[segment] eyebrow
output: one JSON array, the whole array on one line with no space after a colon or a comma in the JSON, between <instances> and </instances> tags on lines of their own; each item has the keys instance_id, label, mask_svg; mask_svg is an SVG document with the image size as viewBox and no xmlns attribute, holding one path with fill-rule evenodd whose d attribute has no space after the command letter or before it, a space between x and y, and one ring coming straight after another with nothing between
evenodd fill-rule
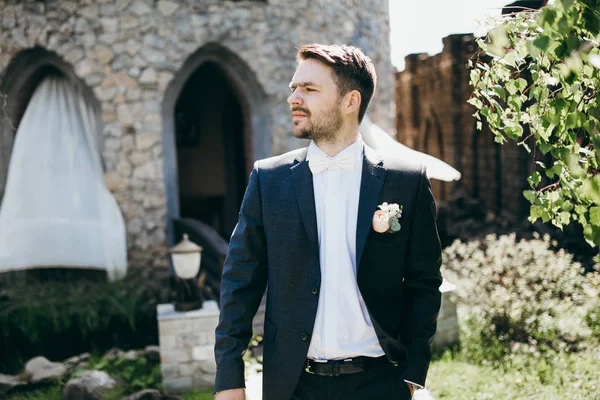
<instances>
[{"instance_id":1,"label":"eyebrow","mask_svg":"<svg viewBox=\"0 0 600 400\"><path fill-rule=\"evenodd\" d=\"M305 87L310 86L319 87L319 85L315 83L311 82L303 82L293 83L293 82L289 84L289 88L292 90L298 87Z\"/></svg>"}]
</instances>

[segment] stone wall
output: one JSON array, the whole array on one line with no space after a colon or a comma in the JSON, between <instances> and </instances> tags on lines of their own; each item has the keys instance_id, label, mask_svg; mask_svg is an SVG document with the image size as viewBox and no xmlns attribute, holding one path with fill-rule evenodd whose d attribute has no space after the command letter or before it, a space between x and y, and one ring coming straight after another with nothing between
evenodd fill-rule
<instances>
[{"instance_id":1,"label":"stone wall","mask_svg":"<svg viewBox=\"0 0 600 400\"><path fill-rule=\"evenodd\" d=\"M443 39L444 47L441 53L431 56L424 54L413 54L406 57L406 69L397 73L396 92L397 112L396 116L397 138L403 144L441 159L460 171L463 175L458 184L432 180L432 188L437 202L449 201L457 191L481 199L489 211L498 214L503 214L509 218L518 219L528 214L528 204L521 194L527 185L526 180L530 164L530 157L524 149L511 142L501 146L495 143L493 134L484 126L483 131L476 131L474 108L467 103L472 91L469 82L468 60L473 56L477 48L473 35L452 35Z\"/></svg>"},{"instance_id":2,"label":"stone wall","mask_svg":"<svg viewBox=\"0 0 600 400\"><path fill-rule=\"evenodd\" d=\"M164 129L166 125L164 105L175 101L164 96L179 96L167 90L178 78L185 63L206 45L219 46L221 53L229 52L234 60L221 60L224 66L241 70L239 84L248 76L257 82L264 95L263 114L252 115L252 139L268 134L261 144L254 146L253 159L281 153L307 144L291 137L287 87L295 68L295 51L301 44L312 42L353 44L362 48L375 62L380 83L370 111L371 118L389 132L394 129L394 74L390 60L388 0L341 0L333 2L318 0L278 0L237 2L222 0L187 1L163 0L60 0L34 1L0 0L0 84L14 81L15 77L6 73L10 65L14 66L23 50L38 47L47 50L64 62L64 74L71 74L92 92L101 105L104 141L103 156L107 181L125 216L129 252L132 264L164 263L168 210L178 209L167 204L168 192L173 186L169 169L173 162L165 152ZM0 124L0 146L5 143L5 151L0 153L0 165L7 166L14 127L4 118ZM9 111L15 101L13 96L6 97ZM218 61L219 53L210 53Z\"/></svg>"},{"instance_id":3,"label":"stone wall","mask_svg":"<svg viewBox=\"0 0 600 400\"><path fill-rule=\"evenodd\" d=\"M214 353L215 337L214 333L219 320L219 309L215 301L206 301L201 309L185 312L178 312L174 310L173 304L162 304L157 306L162 380L163 388L170 391L186 392L195 389L204 390L212 388L214 384L216 369L216 365Z\"/></svg>"}]
</instances>

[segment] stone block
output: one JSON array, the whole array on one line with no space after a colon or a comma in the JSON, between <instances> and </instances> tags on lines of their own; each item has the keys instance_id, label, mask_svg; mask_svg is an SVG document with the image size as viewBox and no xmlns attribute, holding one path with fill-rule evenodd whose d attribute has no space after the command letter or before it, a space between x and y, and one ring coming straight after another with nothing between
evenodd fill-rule
<instances>
[{"instance_id":1,"label":"stone block","mask_svg":"<svg viewBox=\"0 0 600 400\"><path fill-rule=\"evenodd\" d=\"M176 347L181 348L193 348L201 344L205 344L204 339L202 333L193 333L189 334L184 334L176 336Z\"/></svg>"},{"instance_id":2,"label":"stone block","mask_svg":"<svg viewBox=\"0 0 600 400\"><path fill-rule=\"evenodd\" d=\"M216 372L216 363L214 359L214 358L209 360L199 361L195 363L197 370L196 368L196 373L199 374L215 374Z\"/></svg>"},{"instance_id":3,"label":"stone block","mask_svg":"<svg viewBox=\"0 0 600 400\"><path fill-rule=\"evenodd\" d=\"M197 346L192 349L192 359L195 361L214 359L214 346L212 345L205 345L201 346Z\"/></svg>"},{"instance_id":4,"label":"stone block","mask_svg":"<svg viewBox=\"0 0 600 400\"><path fill-rule=\"evenodd\" d=\"M211 374L197 374L192 377L193 381L193 386L199 390L204 390L211 389L214 385L215 380L215 376Z\"/></svg>"},{"instance_id":5,"label":"stone block","mask_svg":"<svg viewBox=\"0 0 600 400\"><path fill-rule=\"evenodd\" d=\"M180 376L184 377L189 376L193 376L194 374L194 363L183 363L178 365L178 372Z\"/></svg>"},{"instance_id":6,"label":"stone block","mask_svg":"<svg viewBox=\"0 0 600 400\"><path fill-rule=\"evenodd\" d=\"M173 335L166 335L164 336L160 336L159 339L159 344L162 350L163 349L167 350L173 349L177 347L177 337Z\"/></svg>"},{"instance_id":7,"label":"stone block","mask_svg":"<svg viewBox=\"0 0 600 400\"><path fill-rule=\"evenodd\" d=\"M180 364L178 364L162 362L161 365L161 370L163 378L163 379L168 378L176 378L180 376Z\"/></svg>"},{"instance_id":8,"label":"stone block","mask_svg":"<svg viewBox=\"0 0 600 400\"><path fill-rule=\"evenodd\" d=\"M191 361L192 359L191 355L191 351L187 349L174 349L163 352L161 348L161 358L162 362L171 363L186 363Z\"/></svg>"},{"instance_id":9,"label":"stone block","mask_svg":"<svg viewBox=\"0 0 600 400\"><path fill-rule=\"evenodd\" d=\"M190 375L186 377L168 378L167 379L163 378L163 387L166 391L179 392L184 392L189 391L193 389L193 379Z\"/></svg>"},{"instance_id":10,"label":"stone block","mask_svg":"<svg viewBox=\"0 0 600 400\"><path fill-rule=\"evenodd\" d=\"M178 312L174 310L173 304L164 304L157 306L159 325L161 360L161 368L163 379L163 386L166 390L179 391L184 391L192 388L201 390L211 388L214 384L216 365L214 355L214 329L218 321L219 311L215 301L206 301L202 309L188 312Z\"/></svg>"}]
</instances>

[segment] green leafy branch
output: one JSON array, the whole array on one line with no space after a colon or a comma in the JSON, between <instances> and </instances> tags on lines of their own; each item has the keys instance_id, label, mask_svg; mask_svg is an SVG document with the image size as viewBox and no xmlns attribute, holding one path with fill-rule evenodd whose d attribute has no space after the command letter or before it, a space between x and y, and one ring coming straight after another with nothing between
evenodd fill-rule
<instances>
[{"instance_id":1,"label":"green leafy branch","mask_svg":"<svg viewBox=\"0 0 600 400\"><path fill-rule=\"evenodd\" d=\"M474 106L478 129L482 130L484 120L495 137L495 142L503 144L509 140L517 142L533 155L532 169L528 181L531 188L523 194L531 202L530 221L543 220L560 228L575 220L583 226L586 239L592 244L600 246L600 178L598 174L600 163L600 98L597 94L600 84L600 0L558 0L553 4L538 11L524 12L490 21L493 26L486 36L477 40L480 50L469 62L470 82L474 90L468 102Z\"/></svg>"}]
</instances>

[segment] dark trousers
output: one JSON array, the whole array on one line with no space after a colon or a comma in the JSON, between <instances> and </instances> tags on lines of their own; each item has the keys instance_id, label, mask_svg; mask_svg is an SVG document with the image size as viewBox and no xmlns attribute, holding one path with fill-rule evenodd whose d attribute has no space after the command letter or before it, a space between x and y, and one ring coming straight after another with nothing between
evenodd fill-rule
<instances>
[{"instance_id":1,"label":"dark trousers","mask_svg":"<svg viewBox=\"0 0 600 400\"><path fill-rule=\"evenodd\" d=\"M291 400L410 400L411 396L407 384L394 373L394 366L386 361L370 368L363 372L334 376L324 376L314 375L304 371L303 372Z\"/></svg>"}]
</instances>

